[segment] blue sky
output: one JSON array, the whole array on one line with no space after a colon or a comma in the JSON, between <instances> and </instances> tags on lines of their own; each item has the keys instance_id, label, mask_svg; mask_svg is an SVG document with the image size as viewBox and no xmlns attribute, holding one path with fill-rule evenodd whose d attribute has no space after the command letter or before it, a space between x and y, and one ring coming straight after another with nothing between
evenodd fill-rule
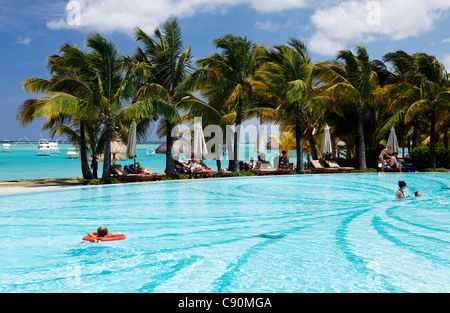
<instances>
[{"instance_id":1,"label":"blue sky","mask_svg":"<svg viewBox=\"0 0 450 313\"><path fill-rule=\"evenodd\" d=\"M83 0L73 1L59 0L22 0L18 1L0 0L0 92L0 140L16 140L25 136L33 141L48 135L41 130L42 122L37 121L24 128L15 122L15 115L18 104L30 97L21 89L21 82L31 77L47 78L46 57L57 52L63 41L84 47L84 38L89 32L98 31L115 42L122 54L130 54L136 45L132 36L133 27L138 26L151 34L157 25L161 25L167 18L176 16L181 24L185 46L192 45L193 56L198 59L214 53L213 40L226 34L245 35L256 43L270 47L275 44L285 43L292 37L300 38L307 44L315 61L324 61L335 57L337 50L351 49L356 45L365 45L372 59L381 59L385 53L401 50L411 53L422 52L434 55L450 70L450 0L381 0L377 1L341 0L312 1L308 0L177 0ZM149 134L149 139L157 139L153 134Z\"/></svg>"}]
</instances>

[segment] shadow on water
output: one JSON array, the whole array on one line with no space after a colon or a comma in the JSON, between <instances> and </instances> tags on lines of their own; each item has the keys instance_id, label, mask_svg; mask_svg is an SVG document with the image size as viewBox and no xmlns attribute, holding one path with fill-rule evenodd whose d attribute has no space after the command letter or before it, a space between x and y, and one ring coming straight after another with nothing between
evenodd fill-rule
<instances>
[{"instance_id":1,"label":"shadow on water","mask_svg":"<svg viewBox=\"0 0 450 313\"><path fill-rule=\"evenodd\" d=\"M266 239L281 239L285 237L287 235L283 234L260 234L255 236L256 237L258 237Z\"/></svg>"}]
</instances>

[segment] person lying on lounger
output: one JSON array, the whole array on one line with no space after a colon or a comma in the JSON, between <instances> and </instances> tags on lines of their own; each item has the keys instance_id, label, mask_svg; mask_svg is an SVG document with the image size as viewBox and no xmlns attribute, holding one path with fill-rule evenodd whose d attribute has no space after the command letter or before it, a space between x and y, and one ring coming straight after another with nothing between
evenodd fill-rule
<instances>
[{"instance_id":1,"label":"person lying on lounger","mask_svg":"<svg viewBox=\"0 0 450 313\"><path fill-rule=\"evenodd\" d=\"M148 167L146 167L142 168L139 162L137 162L135 167L136 171L136 173L141 174L152 174L154 173L150 171Z\"/></svg>"},{"instance_id":2,"label":"person lying on lounger","mask_svg":"<svg viewBox=\"0 0 450 313\"><path fill-rule=\"evenodd\" d=\"M402 172L402 164L399 162L397 160L395 156L391 156L390 160L389 161L389 166L393 169L397 169L395 168L399 169L400 172Z\"/></svg>"}]
</instances>

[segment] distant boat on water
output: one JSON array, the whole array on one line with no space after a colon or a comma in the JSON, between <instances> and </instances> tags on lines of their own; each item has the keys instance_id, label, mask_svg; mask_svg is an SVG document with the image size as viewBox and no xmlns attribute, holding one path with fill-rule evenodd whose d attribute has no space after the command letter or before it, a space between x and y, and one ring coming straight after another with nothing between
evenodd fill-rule
<instances>
[{"instance_id":1,"label":"distant boat on water","mask_svg":"<svg viewBox=\"0 0 450 313\"><path fill-rule=\"evenodd\" d=\"M2 152L10 152L12 151L11 146L10 144L2 144Z\"/></svg>"},{"instance_id":2,"label":"distant boat on water","mask_svg":"<svg viewBox=\"0 0 450 313\"><path fill-rule=\"evenodd\" d=\"M154 149L147 149L147 151L146 155L149 156L155 156L156 154Z\"/></svg>"},{"instance_id":3,"label":"distant boat on water","mask_svg":"<svg viewBox=\"0 0 450 313\"><path fill-rule=\"evenodd\" d=\"M79 150L78 148L69 148L66 154L67 156L67 158L71 159L75 159L80 157Z\"/></svg>"},{"instance_id":4,"label":"distant boat on water","mask_svg":"<svg viewBox=\"0 0 450 313\"><path fill-rule=\"evenodd\" d=\"M49 156L51 155L51 151L50 144L47 139L40 139L38 144L37 153L38 156Z\"/></svg>"}]
</instances>

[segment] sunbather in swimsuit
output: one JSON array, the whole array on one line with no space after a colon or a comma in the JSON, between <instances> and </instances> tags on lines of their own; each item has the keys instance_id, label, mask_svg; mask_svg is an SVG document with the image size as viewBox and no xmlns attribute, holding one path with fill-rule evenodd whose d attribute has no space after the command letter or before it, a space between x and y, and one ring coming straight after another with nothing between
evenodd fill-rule
<instances>
[{"instance_id":1,"label":"sunbather in swimsuit","mask_svg":"<svg viewBox=\"0 0 450 313\"><path fill-rule=\"evenodd\" d=\"M384 158L386 155L389 159L390 158L388 154L388 152L391 148L390 144L389 146L388 146L380 152L379 159L381 162L381 171L384 172L384 168L385 166L384 162Z\"/></svg>"}]
</instances>

